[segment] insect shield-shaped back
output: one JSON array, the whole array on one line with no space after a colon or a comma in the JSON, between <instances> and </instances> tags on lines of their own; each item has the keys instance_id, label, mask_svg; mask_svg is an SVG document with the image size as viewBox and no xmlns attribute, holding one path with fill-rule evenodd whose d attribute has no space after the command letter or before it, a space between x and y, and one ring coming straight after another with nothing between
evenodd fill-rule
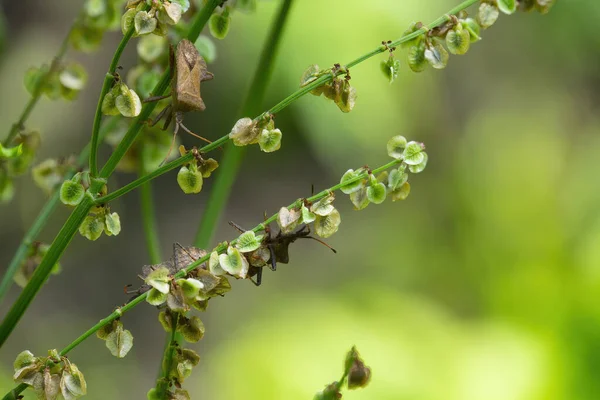
<instances>
[{"instance_id":1,"label":"insect shield-shaped back","mask_svg":"<svg viewBox=\"0 0 600 400\"><path fill-rule=\"evenodd\" d=\"M175 71L172 83L173 95L173 110L184 112L191 111L203 111L206 107L201 97L200 86L201 82L213 79L213 74L207 71L207 64L194 45L188 39L183 39L177 46L177 48L174 55L171 48L172 65L174 65Z\"/></svg>"}]
</instances>

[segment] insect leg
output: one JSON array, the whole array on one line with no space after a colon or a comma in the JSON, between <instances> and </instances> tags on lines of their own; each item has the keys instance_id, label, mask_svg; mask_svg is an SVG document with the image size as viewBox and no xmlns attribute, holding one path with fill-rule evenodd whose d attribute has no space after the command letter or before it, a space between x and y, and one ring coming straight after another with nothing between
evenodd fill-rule
<instances>
[{"instance_id":1,"label":"insect leg","mask_svg":"<svg viewBox=\"0 0 600 400\"><path fill-rule=\"evenodd\" d=\"M169 93L169 94L161 96L151 96L143 100L143 103L148 103L165 99L171 97L171 93Z\"/></svg>"},{"instance_id":2,"label":"insect leg","mask_svg":"<svg viewBox=\"0 0 600 400\"><path fill-rule=\"evenodd\" d=\"M148 123L148 126L151 127L157 124L160 120L168 111L171 107L171 105L169 105L159 112L159 113L153 120Z\"/></svg>"},{"instance_id":3,"label":"insect leg","mask_svg":"<svg viewBox=\"0 0 600 400\"><path fill-rule=\"evenodd\" d=\"M208 143L212 143L211 141L201 136L196 134L191 131L180 122L179 124L183 130L192 135Z\"/></svg>"},{"instance_id":4,"label":"insect leg","mask_svg":"<svg viewBox=\"0 0 600 400\"><path fill-rule=\"evenodd\" d=\"M165 163L168 159L170 155L174 145L178 130L179 130L179 124L177 123L176 122L175 127L172 142L168 152L165 158L161 163L159 166L160 167L165 164Z\"/></svg>"},{"instance_id":5,"label":"insect leg","mask_svg":"<svg viewBox=\"0 0 600 400\"><path fill-rule=\"evenodd\" d=\"M272 244L269 244L268 246L271 258L270 261L271 261L271 265L270 267L272 271L276 271L277 262L276 257L275 251Z\"/></svg>"}]
</instances>

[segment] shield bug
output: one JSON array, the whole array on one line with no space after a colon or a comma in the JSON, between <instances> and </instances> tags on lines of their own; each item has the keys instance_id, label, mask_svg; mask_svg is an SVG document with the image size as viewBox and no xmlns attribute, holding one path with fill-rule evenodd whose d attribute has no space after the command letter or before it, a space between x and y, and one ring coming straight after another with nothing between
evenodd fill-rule
<instances>
[{"instance_id":1,"label":"shield bug","mask_svg":"<svg viewBox=\"0 0 600 400\"><path fill-rule=\"evenodd\" d=\"M201 96L201 82L213 79L214 75L207 70L207 64L196 48L194 44L186 39L180 41L175 50L170 46L170 64L172 77L171 84L171 93L163 96L152 96L143 101L148 102L161 100L171 97L171 104L167 106L158 114L154 120L150 122L150 126L154 125L164 117L165 119L162 129L166 130L174 117L175 123L173 141L165 160L169 157L179 128L196 137L209 143L209 140L192 132L183 123L183 119L184 113L191 111L204 111L206 107Z\"/></svg>"}]
</instances>

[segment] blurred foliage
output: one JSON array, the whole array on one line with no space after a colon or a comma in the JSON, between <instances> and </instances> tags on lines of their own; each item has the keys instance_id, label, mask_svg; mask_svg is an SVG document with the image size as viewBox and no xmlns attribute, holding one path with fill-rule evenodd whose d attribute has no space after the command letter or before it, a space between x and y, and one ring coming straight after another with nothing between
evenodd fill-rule
<instances>
[{"instance_id":1,"label":"blurred foliage","mask_svg":"<svg viewBox=\"0 0 600 400\"><path fill-rule=\"evenodd\" d=\"M518 13L501 17L463 57L451 57L446 70L413 74L405 63L403 50L397 50L402 64L393 86L380 73L386 53L351 70L358 95L353 113L344 114L324 98L306 96L280 115L277 122L286 133L279 156L252 153L244 173L262 178L238 189L246 190L226 213L228 219L242 217L249 227L260 221L263 208L278 206L308 193L311 183L322 186L336 182L345 170L384 160L388 137L399 134L427 143L428 169L414 179L411 196L403 203L389 203L354 214L350 202L338 204L344 220L331 244L339 251L335 256L313 243L297 243L290 250L291 264L266 275L259 290L247 282L235 284L235 291L206 310L204 343L197 350L202 359L188 385L193 398L228 399L310 399L322 384L341 370L339 356L355 343L373 371L368 388L343 395L346 399L443 400L594 400L600 397L600 295L600 187L595 184L600 140L600 97L598 93L600 3L595 0L559 1L548 15ZM9 365L26 343L34 353L66 342L123 299L116 294L146 260L137 225L136 195L122 205L129 232L121 232L124 248L105 237L92 245L76 242L63 263L66 272L50 282L45 297L53 308L39 300L13 340L1 351L2 365ZM361 2L304 0L294 5L266 105L270 106L297 88L302 73L311 63L327 67L351 60L385 40L398 38L413 20L428 22L457 3L451 0ZM208 108L197 121L211 139L226 133L232 127L239 94L244 92L276 2L258 2L256 14L234 13L226 40L216 42L219 58L214 65L215 83L203 93ZM87 377L89 398L140 398L154 379L162 349L162 336L152 309L130 325L137 343L125 361L104 358L103 343L88 344L76 356ZM159 223L166 250L174 240L190 243L203 197L183 201L172 175L156 184L164 214ZM0 86L5 87L21 76L39 47L46 55L49 39L39 43L33 40L42 28L25 25L16 41L25 48L8 47L3 54ZM55 109L40 105L37 121L41 126L44 115L56 121L43 129L57 141L80 140L90 121L57 122ZM23 200L1 211L5 236L26 224L17 217L38 211L36 205ZM93 60L98 66L90 69L90 84L97 83L77 101L92 111L106 62ZM84 305L63 296L61 286L71 283L74 296L94 292L97 298ZM8 128L17 99L2 98L1 129ZM58 324L62 325L49 340L28 331ZM8 389L10 371L4 367L0 388ZM78 264L90 264L87 275L74 273ZM236 232L223 228L218 240L234 237ZM2 253L10 254L14 245L8 239ZM106 376L115 377L115 385L106 385ZM53 141L52 152L65 151ZM54 318L35 319L54 312Z\"/></svg>"}]
</instances>

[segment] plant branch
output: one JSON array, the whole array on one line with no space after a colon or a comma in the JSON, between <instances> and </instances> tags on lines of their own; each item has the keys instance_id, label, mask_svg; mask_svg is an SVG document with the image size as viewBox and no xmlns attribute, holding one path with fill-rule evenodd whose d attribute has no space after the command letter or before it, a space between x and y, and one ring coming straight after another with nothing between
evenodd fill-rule
<instances>
[{"instance_id":1,"label":"plant branch","mask_svg":"<svg viewBox=\"0 0 600 400\"><path fill-rule=\"evenodd\" d=\"M0 325L0 347L3 345L33 299L49 276L55 263L58 261L75 234L91 208L94 204L94 200L91 195L86 195L82 201L73 211L63 226L40 264L36 269L31 279L9 311ZM155 104L147 104L126 134L100 173L100 178L108 178L112 173L135 139L140 130L143 123L155 106ZM210 0L199 12L190 29L188 36L189 41L195 41L215 8L220 4L221 0ZM154 94L162 94L169 83L169 75L167 71L155 89ZM102 180L95 180L90 188L89 193L98 193L103 185Z\"/></svg>"},{"instance_id":2,"label":"plant branch","mask_svg":"<svg viewBox=\"0 0 600 400\"><path fill-rule=\"evenodd\" d=\"M43 92L42 88L46 84L48 79L56 70L60 65L61 62L69 47L69 38L75 24L74 22L69 31L63 40L56 55L55 55L48 71L39 81L31 98L23 110L17 122L13 124L8 134L3 143L5 147L9 146L11 142L24 126L31 113L37 104Z\"/></svg>"},{"instance_id":3,"label":"plant branch","mask_svg":"<svg viewBox=\"0 0 600 400\"><path fill-rule=\"evenodd\" d=\"M1 304L13 282L13 278L22 262L28 253L29 247L40 233L46 224L59 203L60 192L57 188L42 208L31 226L24 236L0 282L0 304ZM89 143L81 152L78 158L76 167L70 169L63 179L71 179L78 168L82 168L88 157L90 149ZM100 138L102 138L112 130L118 121L119 117L113 117L103 126L100 132Z\"/></svg>"},{"instance_id":4,"label":"plant branch","mask_svg":"<svg viewBox=\"0 0 600 400\"><path fill-rule=\"evenodd\" d=\"M171 325L172 329L167 342L161 363L162 367L161 375L157 381L156 389L157 391L157 398L164 398L169 387L169 375L171 370L171 366L173 362L173 356L176 348L179 342L177 331L177 326L179 318L179 313L174 312L170 314L172 321Z\"/></svg>"},{"instance_id":5,"label":"plant branch","mask_svg":"<svg viewBox=\"0 0 600 400\"><path fill-rule=\"evenodd\" d=\"M151 264L158 264L162 260L156 218L151 182L147 181L141 185L140 198L140 205L142 216L143 228L150 261ZM142 155L139 162L139 175L144 176L148 174L144 161L146 158L143 154L148 151L145 145L142 150Z\"/></svg>"},{"instance_id":6,"label":"plant branch","mask_svg":"<svg viewBox=\"0 0 600 400\"><path fill-rule=\"evenodd\" d=\"M132 300L125 305L116 309L116 310L93 326L66 347L60 351L59 355L64 356L86 339L100 329L123 315L146 299L148 292L145 292ZM355 177L344 182L344 184L338 184L324 190L306 199L308 202L315 202L335 191L342 187L364 179L368 177L368 171L363 171ZM210 257L210 252L205 256L200 258L174 275L174 279L183 277L203 263L208 261ZM371 171L375 175L399 164L403 161L395 159ZM278 214L274 214L266 220L252 229L255 233L264 230L267 225L273 222L277 219ZM227 245L233 245L237 242L237 238L227 243L221 244L212 250L222 254L227 249ZM304 199L298 199L287 207L289 209L300 206ZM5 396L5 399L10 399L13 397L6 397L14 393L18 394L22 391L17 390L23 385L20 385Z\"/></svg>"},{"instance_id":7,"label":"plant branch","mask_svg":"<svg viewBox=\"0 0 600 400\"><path fill-rule=\"evenodd\" d=\"M216 226L227 203L233 185L245 153L245 147L238 147L229 142L225 145L225 153L213 186L195 238L194 245L201 248L208 246L214 233ZM281 5L266 40L251 84L241 110L241 117L257 114L261 110L265 95L270 79L282 34L293 0L285 0Z\"/></svg>"}]
</instances>

